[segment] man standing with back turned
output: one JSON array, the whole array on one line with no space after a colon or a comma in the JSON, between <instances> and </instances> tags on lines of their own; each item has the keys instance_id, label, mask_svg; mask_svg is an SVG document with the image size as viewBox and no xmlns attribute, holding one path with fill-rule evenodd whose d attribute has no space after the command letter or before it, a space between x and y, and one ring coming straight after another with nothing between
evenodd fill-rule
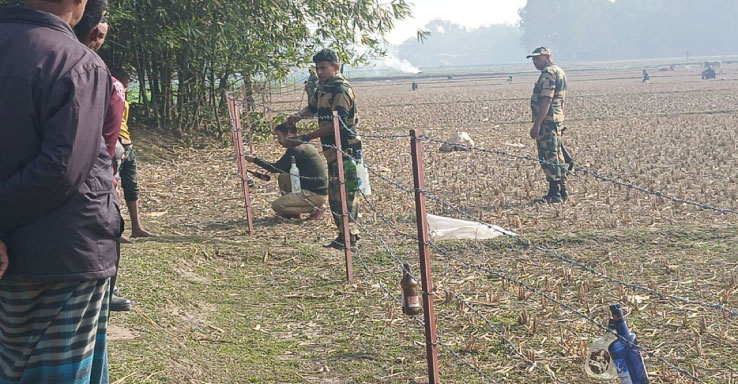
<instances>
[{"instance_id":1,"label":"man standing with back turned","mask_svg":"<svg viewBox=\"0 0 738 384\"><path fill-rule=\"evenodd\" d=\"M532 58L535 67L542 72L536 83L530 103L532 112L533 126L530 131L530 137L536 140L539 160L544 161L541 165L549 185L548 193L542 197L534 199L535 203L561 203L567 200L568 194L566 187L566 169L562 146L561 136L564 120L564 105L567 86L566 76L563 70L551 61L551 50L544 47L538 47L526 58Z\"/></svg>"},{"instance_id":2,"label":"man standing with back turned","mask_svg":"<svg viewBox=\"0 0 738 384\"><path fill-rule=\"evenodd\" d=\"M0 159L0 259L4 259L3 244L7 245L8 269L0 281L0 382L4 384L105 384L109 383L106 350L106 333L110 276L115 274L116 253L115 240L119 235L120 216L112 180L111 161L103 142L102 129L106 106L112 91L110 76L106 66L91 50L79 43L72 29L80 20L86 5L106 0L25 0L25 7L10 7L0 10Z\"/></svg>"}]
</instances>

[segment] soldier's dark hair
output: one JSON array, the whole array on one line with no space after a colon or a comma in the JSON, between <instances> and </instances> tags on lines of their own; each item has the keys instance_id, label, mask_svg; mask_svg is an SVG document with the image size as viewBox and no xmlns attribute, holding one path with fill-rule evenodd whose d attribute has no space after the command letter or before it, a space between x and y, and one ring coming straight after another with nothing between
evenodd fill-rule
<instances>
[{"instance_id":1,"label":"soldier's dark hair","mask_svg":"<svg viewBox=\"0 0 738 384\"><path fill-rule=\"evenodd\" d=\"M297 133L297 128L295 127L291 127L285 122L278 125L274 128L275 132L279 132L286 136L292 135L296 135Z\"/></svg>"},{"instance_id":2,"label":"soldier's dark hair","mask_svg":"<svg viewBox=\"0 0 738 384\"><path fill-rule=\"evenodd\" d=\"M122 82L126 82L130 81L130 76L124 69L120 68L116 68L110 70L112 76Z\"/></svg>"},{"instance_id":3,"label":"soldier's dark hair","mask_svg":"<svg viewBox=\"0 0 738 384\"><path fill-rule=\"evenodd\" d=\"M74 28L75 34L80 41L84 40L99 23L104 20L104 12L108 9L108 4L107 0L88 0L84 13L78 24Z\"/></svg>"},{"instance_id":4,"label":"soldier's dark hair","mask_svg":"<svg viewBox=\"0 0 738 384\"><path fill-rule=\"evenodd\" d=\"M338 63L338 57L336 53L332 50L327 48L325 48L314 55L312 59L314 63L325 62Z\"/></svg>"}]
</instances>

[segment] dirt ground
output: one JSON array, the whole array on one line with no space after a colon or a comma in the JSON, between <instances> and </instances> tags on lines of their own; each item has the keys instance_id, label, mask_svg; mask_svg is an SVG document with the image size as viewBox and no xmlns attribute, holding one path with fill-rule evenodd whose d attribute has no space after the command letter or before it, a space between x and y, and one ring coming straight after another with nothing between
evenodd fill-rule
<instances>
[{"instance_id":1,"label":"dirt ground","mask_svg":"<svg viewBox=\"0 0 738 384\"><path fill-rule=\"evenodd\" d=\"M427 190L444 203L428 200L428 213L464 218L453 206L479 220L506 228L550 253L510 240L440 242L431 250L442 381L449 383L545 383L552 382L587 383L583 359L587 344L605 332L594 323L607 323L609 304L620 302L644 352L651 383L705 383L738 383L738 319L725 312L738 310L738 215L702 209L623 187L579 172L569 177L570 202L547 207L530 203L547 188L539 164L483 150L535 157L535 144L526 136L530 126L529 98L537 73L526 69L507 83L507 74L422 78L417 92L410 91L411 80L355 82L366 163L373 170L371 195L362 204L360 253L354 258L355 281L345 284L343 253L322 248L336 233L327 215L318 223L275 219L268 203L278 195L275 183L258 182L253 194L256 233L248 236L232 151L226 144L183 148L152 133L133 131L139 162L144 223L161 236L124 245L120 291L136 303L133 313L112 315L111 370L113 383L414 383L427 382L424 339L421 323L403 316L393 297L399 297L400 262L407 262L418 272L413 195L384 180L412 188L409 137L367 137L405 135L413 128L442 141L457 132L466 131L482 149L442 154L437 142L423 141ZM651 71L651 82L640 83L640 69L575 68L568 71L567 130L563 138L580 168L671 196L731 210L738 210L738 93L738 65L726 65L716 81L700 81L698 65L669 72ZM273 96L275 109L296 110L303 99L299 91ZM276 161L281 152L274 141L257 142L257 154ZM652 290L633 289L633 284Z\"/></svg>"}]
</instances>

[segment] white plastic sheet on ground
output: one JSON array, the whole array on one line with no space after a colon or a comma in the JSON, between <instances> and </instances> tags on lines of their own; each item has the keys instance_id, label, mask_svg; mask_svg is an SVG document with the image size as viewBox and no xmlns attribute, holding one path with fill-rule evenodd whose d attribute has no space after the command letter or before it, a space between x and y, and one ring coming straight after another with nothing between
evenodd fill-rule
<instances>
[{"instance_id":1,"label":"white plastic sheet on ground","mask_svg":"<svg viewBox=\"0 0 738 384\"><path fill-rule=\"evenodd\" d=\"M478 240L491 239L506 234L515 236L516 234L495 225L488 226L477 222L456 219L427 214L430 236L432 240L448 240L471 239Z\"/></svg>"}]
</instances>

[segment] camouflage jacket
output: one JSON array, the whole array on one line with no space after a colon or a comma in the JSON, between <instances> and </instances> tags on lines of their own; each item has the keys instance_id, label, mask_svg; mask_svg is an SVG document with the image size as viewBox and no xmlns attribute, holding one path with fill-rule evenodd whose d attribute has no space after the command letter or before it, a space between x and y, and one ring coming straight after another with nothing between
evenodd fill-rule
<instances>
[{"instance_id":1,"label":"camouflage jacket","mask_svg":"<svg viewBox=\"0 0 738 384\"><path fill-rule=\"evenodd\" d=\"M318 118L320 128L327 127L333 127L333 111L337 111L341 119L344 123L340 127L342 147L348 149L359 140L358 136L355 129L358 122L358 118L355 103L355 96L352 88L348 81L340 74L324 82L319 82L317 91L310 97L308 109ZM335 145L334 135L321 137L321 143L327 145Z\"/></svg>"},{"instance_id":2,"label":"camouflage jacket","mask_svg":"<svg viewBox=\"0 0 738 384\"><path fill-rule=\"evenodd\" d=\"M564 115L563 105L566 94L567 86L566 74L558 65L553 64L541 70L541 74L535 85L532 97L530 102L533 122L535 122L539 109L543 97L552 97L552 103L544 122L563 122L565 118Z\"/></svg>"}]
</instances>

